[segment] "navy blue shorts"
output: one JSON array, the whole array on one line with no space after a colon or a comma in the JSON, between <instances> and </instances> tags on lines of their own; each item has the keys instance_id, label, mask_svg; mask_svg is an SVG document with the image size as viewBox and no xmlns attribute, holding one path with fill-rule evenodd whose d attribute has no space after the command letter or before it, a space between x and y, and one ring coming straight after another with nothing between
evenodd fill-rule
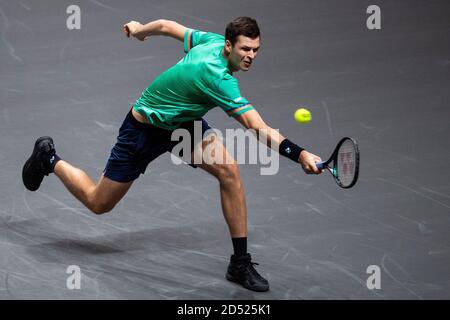
<instances>
[{"instance_id":1,"label":"navy blue shorts","mask_svg":"<svg viewBox=\"0 0 450 320\"><path fill-rule=\"evenodd\" d=\"M130 110L120 128L116 143L112 149L103 175L114 181L121 182L129 182L138 178L140 174L144 173L149 163L165 152L170 152L179 141L171 141L171 136L173 131L164 129L148 124L137 121ZM179 127L189 130L191 137L191 152L198 141L194 141L194 121L202 121L202 136L207 130L211 128L203 118L184 123ZM195 165L189 164L195 168Z\"/></svg>"}]
</instances>

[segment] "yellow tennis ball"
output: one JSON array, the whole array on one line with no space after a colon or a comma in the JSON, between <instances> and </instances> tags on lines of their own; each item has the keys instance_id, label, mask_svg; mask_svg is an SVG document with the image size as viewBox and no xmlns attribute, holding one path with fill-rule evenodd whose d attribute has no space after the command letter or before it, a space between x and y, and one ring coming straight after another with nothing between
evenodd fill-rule
<instances>
[{"instance_id":1,"label":"yellow tennis ball","mask_svg":"<svg viewBox=\"0 0 450 320\"><path fill-rule=\"evenodd\" d=\"M300 108L295 112L294 116L295 120L300 123L306 123L310 122L312 117L310 111L304 108Z\"/></svg>"}]
</instances>

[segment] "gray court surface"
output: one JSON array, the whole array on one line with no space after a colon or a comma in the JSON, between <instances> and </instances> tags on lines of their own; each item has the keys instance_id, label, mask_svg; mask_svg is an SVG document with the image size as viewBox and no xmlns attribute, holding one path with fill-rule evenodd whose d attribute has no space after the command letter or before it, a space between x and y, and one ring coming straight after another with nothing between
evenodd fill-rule
<instances>
[{"instance_id":1,"label":"gray court surface","mask_svg":"<svg viewBox=\"0 0 450 320\"><path fill-rule=\"evenodd\" d=\"M118 1L0 0L0 299L450 299L450 175L448 167L450 144L450 7L447 1L304 1L234 0ZM249 72L238 74L242 94L254 104L267 123L312 152L326 159L341 136L352 136L360 143L361 170L359 183L351 190L340 189L327 173L320 176L305 175L299 166L283 157L276 175L260 175L260 165L241 165L241 172L246 190L249 218L249 248L261 274L268 278L272 289L266 293L253 293L225 280L224 276L232 246L221 211L218 182L202 170L173 164L168 153L154 161L112 212L102 216L93 215L68 193L56 176L47 177L38 192L28 192L21 182L21 170L38 136L52 135L59 155L97 180L103 169L123 118L136 98L153 79L183 56L182 43L159 36L143 42L125 38L120 28L131 19L145 23L160 18L172 19L192 28L223 33L226 23L242 14L257 18L262 33L260 54ZM241 127L218 108L205 117L217 129ZM366 8L373 3L381 7L381 30L368 30ZM73 3L81 8L81 30L68 30L66 8ZM67 268L73 264L81 269L81 289L69 290ZM293 112L302 105L311 110L314 120L306 126L293 121ZM381 289L367 288L368 266L379 267Z\"/></svg>"}]
</instances>

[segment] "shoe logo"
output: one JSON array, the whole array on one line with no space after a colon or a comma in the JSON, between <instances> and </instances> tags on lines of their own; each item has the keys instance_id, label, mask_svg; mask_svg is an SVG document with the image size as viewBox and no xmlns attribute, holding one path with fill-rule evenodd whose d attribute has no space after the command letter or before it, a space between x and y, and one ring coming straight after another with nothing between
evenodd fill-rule
<instances>
[{"instance_id":1,"label":"shoe logo","mask_svg":"<svg viewBox=\"0 0 450 320\"><path fill-rule=\"evenodd\" d=\"M52 156L50 159L50 163L52 164L54 162L55 158L55 156Z\"/></svg>"}]
</instances>

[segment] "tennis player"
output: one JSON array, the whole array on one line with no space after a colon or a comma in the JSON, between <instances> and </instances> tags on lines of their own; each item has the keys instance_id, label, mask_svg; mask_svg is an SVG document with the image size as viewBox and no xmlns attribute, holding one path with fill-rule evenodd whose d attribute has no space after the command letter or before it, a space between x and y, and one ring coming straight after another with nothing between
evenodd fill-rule
<instances>
[{"instance_id":1,"label":"tennis player","mask_svg":"<svg viewBox=\"0 0 450 320\"><path fill-rule=\"evenodd\" d=\"M103 214L112 210L127 192L135 179L144 173L149 163L165 152L170 152L177 142L171 140L172 131L180 128L188 130L193 138L194 122L201 121L202 133L211 128L202 117L210 110L218 106L246 128L255 130L259 139L263 136L269 147L299 164L307 174L320 174L315 163L322 161L319 157L307 151L284 137L277 131L268 126L254 107L240 92L238 82L232 73L250 70L260 49L260 31L256 21L248 17L240 17L229 23L223 35L188 28L176 22L162 19L143 24L132 20L123 26L124 35L143 41L159 35L172 37L182 43L186 55L176 64L161 74L145 89L126 115L102 175L97 184L83 171L57 156L52 137L40 137L35 143L33 152L24 165L22 174L25 187L32 191L37 190L45 176L54 173L74 196L95 214ZM201 168L217 178L220 186L220 195L223 212L232 240L234 252L231 256L225 278L240 284L247 289L255 291L269 291L269 283L255 269L251 256L247 251L247 210L244 190L238 165L214 134L202 136L201 141L192 141L192 158L196 148L203 148L222 155L222 159L211 164L204 162L192 166Z\"/></svg>"}]
</instances>

